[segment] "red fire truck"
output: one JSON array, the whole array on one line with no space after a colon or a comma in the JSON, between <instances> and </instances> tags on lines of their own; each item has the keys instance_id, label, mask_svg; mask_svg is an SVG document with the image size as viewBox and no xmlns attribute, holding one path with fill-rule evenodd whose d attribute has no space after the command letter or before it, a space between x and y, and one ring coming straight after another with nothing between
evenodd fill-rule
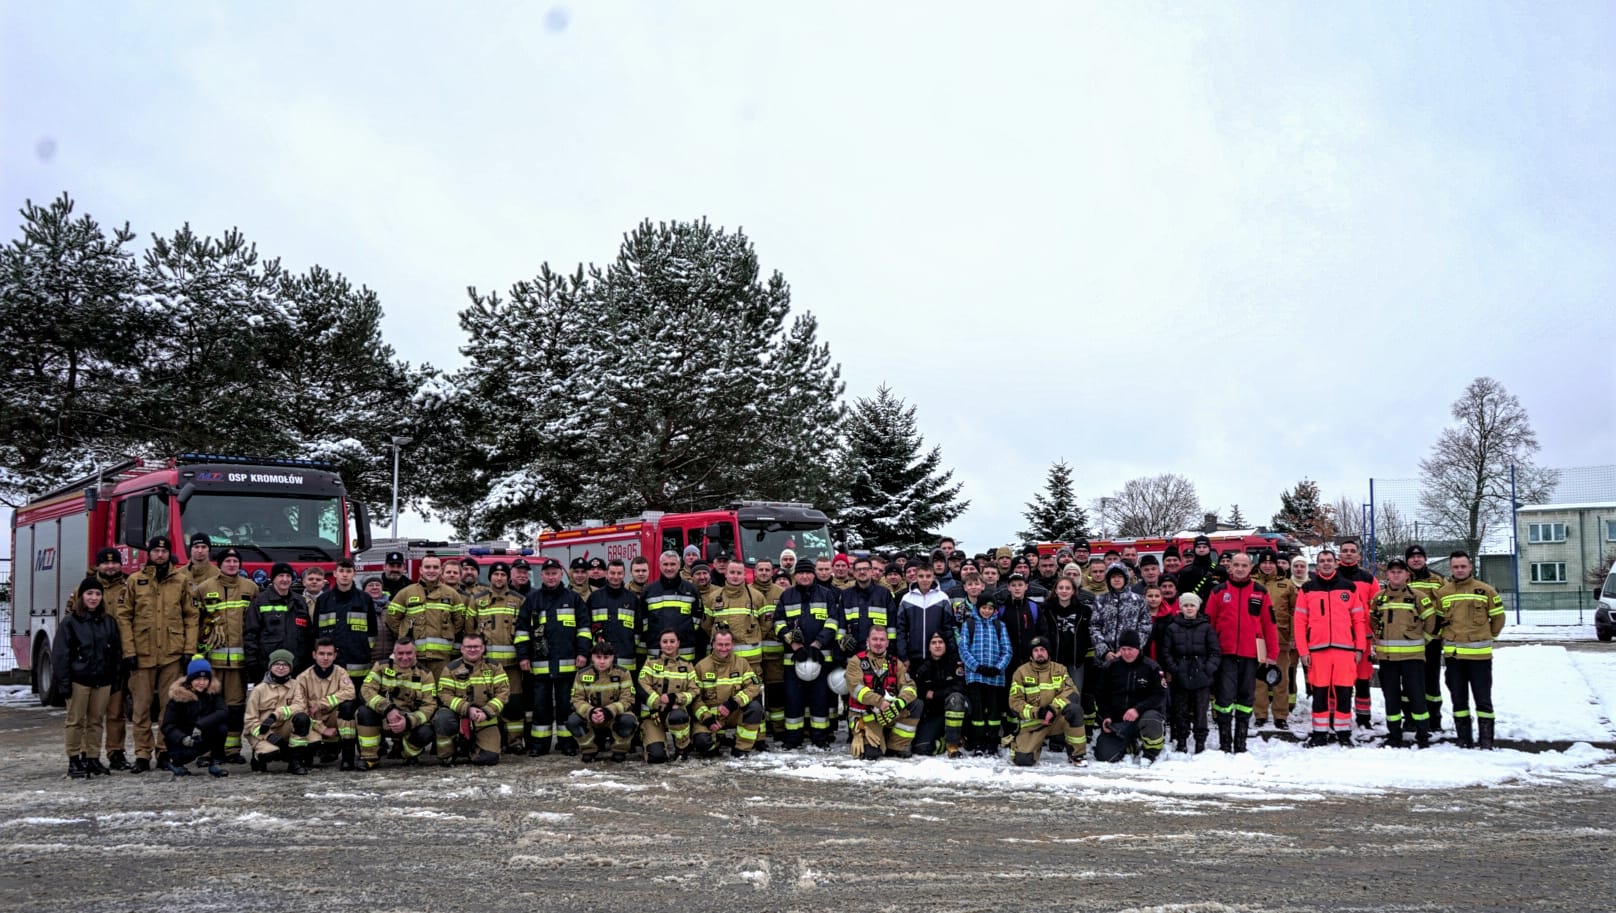
<instances>
[{"instance_id":1,"label":"red fire truck","mask_svg":"<svg viewBox=\"0 0 1616 913\"><path fill-rule=\"evenodd\" d=\"M347 497L340 477L328 463L204 454L186 454L157 464L134 459L49 493L17 509L12 517L13 597L10 635L19 670L32 670L33 691L47 699L51 694L50 646L61 610L91 566L96 550L111 546L121 552L125 573L134 573L144 562L144 544L154 535L170 537L178 563L186 560L186 542L193 533L207 534L215 548L234 546L242 553L243 571L263 587L274 562L287 561L299 572L314 564L331 571L337 559L367 548L371 536L364 504Z\"/></svg>"},{"instance_id":2,"label":"red fire truck","mask_svg":"<svg viewBox=\"0 0 1616 913\"><path fill-rule=\"evenodd\" d=\"M555 558L568 566L573 558L622 559L625 563L642 554L655 566L661 551L681 552L689 545L697 545L707 561L726 552L752 563L760 557L776 561L783 550L790 548L802 559L811 560L834 553L827 515L802 502L740 501L729 509L676 513L648 511L638 517L623 519L611 524L589 524L541 534L538 541L540 558Z\"/></svg>"}]
</instances>

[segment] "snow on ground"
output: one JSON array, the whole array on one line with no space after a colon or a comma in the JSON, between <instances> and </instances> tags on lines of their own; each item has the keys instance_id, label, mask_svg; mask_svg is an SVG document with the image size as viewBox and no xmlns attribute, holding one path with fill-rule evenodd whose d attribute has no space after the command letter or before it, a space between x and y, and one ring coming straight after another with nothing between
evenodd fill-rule
<instances>
[{"instance_id":1,"label":"snow on ground","mask_svg":"<svg viewBox=\"0 0 1616 913\"><path fill-rule=\"evenodd\" d=\"M798 779L933 787L941 790L1054 792L1092 801L1126 801L1147 798L1181 800L1191 814L1199 803L1233 800L1288 802L1314 800L1336 795L1369 795L1395 791L1426 791L1491 784L1542 785L1569 777L1592 776L1582 770L1616 759L1616 754L1586 743L1616 740L1616 653L1574 653L1556 645L1518 645L1495 652L1495 709L1500 739L1576 743L1566 750L1536 753L1514 750L1475 753L1444 742L1426 751L1389 749L1362 743L1352 749L1306 749L1292 742L1252 739L1250 753L1236 757L1213 750L1197 757L1166 754L1153 766L1089 763L1073 768L1061 754L1046 752L1038 767L1011 767L1005 753L994 759L883 761L872 763L852 760L844 745L830 753L769 754L747 761L767 774ZM1378 690L1374 691L1375 719L1384 719ZM1305 727L1306 711L1301 703L1292 719ZM1450 707L1443 713L1451 728Z\"/></svg>"},{"instance_id":2,"label":"snow on ground","mask_svg":"<svg viewBox=\"0 0 1616 913\"><path fill-rule=\"evenodd\" d=\"M1534 642L1593 642L1597 640L1591 611L1584 616L1589 620L1585 623L1509 625L1500 635L1499 640L1505 642L1529 641Z\"/></svg>"}]
</instances>

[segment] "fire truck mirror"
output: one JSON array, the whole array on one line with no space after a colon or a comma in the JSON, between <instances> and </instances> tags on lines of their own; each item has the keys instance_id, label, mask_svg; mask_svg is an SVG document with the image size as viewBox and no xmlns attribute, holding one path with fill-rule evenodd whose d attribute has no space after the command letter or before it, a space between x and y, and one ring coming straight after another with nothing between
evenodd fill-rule
<instances>
[{"instance_id":1,"label":"fire truck mirror","mask_svg":"<svg viewBox=\"0 0 1616 913\"><path fill-rule=\"evenodd\" d=\"M145 498L129 498L122 506L122 522L120 532L120 542L138 548L144 548L145 516L147 502Z\"/></svg>"},{"instance_id":2,"label":"fire truck mirror","mask_svg":"<svg viewBox=\"0 0 1616 913\"><path fill-rule=\"evenodd\" d=\"M350 547L355 554L369 550L372 546L372 538L367 505L361 501L348 501L353 513L352 517L354 529L354 536Z\"/></svg>"},{"instance_id":3,"label":"fire truck mirror","mask_svg":"<svg viewBox=\"0 0 1616 913\"><path fill-rule=\"evenodd\" d=\"M196 491L196 485L192 482L187 482L184 486L179 489L177 495L180 504L184 505L193 497Z\"/></svg>"},{"instance_id":4,"label":"fire truck mirror","mask_svg":"<svg viewBox=\"0 0 1616 913\"><path fill-rule=\"evenodd\" d=\"M92 487L84 488L84 508L87 513L93 513L97 508L99 501L98 492L96 488Z\"/></svg>"}]
</instances>

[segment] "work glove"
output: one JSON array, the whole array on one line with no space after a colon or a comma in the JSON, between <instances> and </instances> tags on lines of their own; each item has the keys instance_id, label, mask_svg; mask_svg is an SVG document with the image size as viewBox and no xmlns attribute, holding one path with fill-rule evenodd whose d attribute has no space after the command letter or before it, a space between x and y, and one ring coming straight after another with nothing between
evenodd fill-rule
<instances>
[{"instance_id":1,"label":"work glove","mask_svg":"<svg viewBox=\"0 0 1616 913\"><path fill-rule=\"evenodd\" d=\"M792 628L785 631L783 638L783 642L789 646L796 647L801 645L803 638L801 630L796 628Z\"/></svg>"},{"instance_id":2,"label":"work glove","mask_svg":"<svg viewBox=\"0 0 1616 913\"><path fill-rule=\"evenodd\" d=\"M851 633L841 635L838 642L843 652L850 654L854 654L858 652L858 646L857 641Z\"/></svg>"},{"instance_id":3,"label":"work glove","mask_svg":"<svg viewBox=\"0 0 1616 913\"><path fill-rule=\"evenodd\" d=\"M736 712L739 708L738 703L732 698L724 701L721 706L722 716L727 716Z\"/></svg>"},{"instance_id":4,"label":"work glove","mask_svg":"<svg viewBox=\"0 0 1616 913\"><path fill-rule=\"evenodd\" d=\"M191 736L187 736L181 740L181 744L185 747L189 748L194 746L196 742L195 738Z\"/></svg>"},{"instance_id":5,"label":"work glove","mask_svg":"<svg viewBox=\"0 0 1616 913\"><path fill-rule=\"evenodd\" d=\"M811 657L810 653L807 647L799 646L793 652L793 661L799 663L808 661Z\"/></svg>"},{"instance_id":6,"label":"work glove","mask_svg":"<svg viewBox=\"0 0 1616 913\"><path fill-rule=\"evenodd\" d=\"M138 670L138 657L124 657L121 662L121 671L126 676Z\"/></svg>"},{"instance_id":7,"label":"work glove","mask_svg":"<svg viewBox=\"0 0 1616 913\"><path fill-rule=\"evenodd\" d=\"M535 659L542 660L549 658L550 652L549 643L546 638L542 637L532 640L532 654Z\"/></svg>"},{"instance_id":8,"label":"work glove","mask_svg":"<svg viewBox=\"0 0 1616 913\"><path fill-rule=\"evenodd\" d=\"M266 715L262 724L262 728L267 730L276 726L278 722L278 718L275 713L271 713Z\"/></svg>"},{"instance_id":9,"label":"work glove","mask_svg":"<svg viewBox=\"0 0 1616 913\"><path fill-rule=\"evenodd\" d=\"M979 676L992 677L999 675L999 669L995 666L984 664L976 666L976 672Z\"/></svg>"}]
</instances>

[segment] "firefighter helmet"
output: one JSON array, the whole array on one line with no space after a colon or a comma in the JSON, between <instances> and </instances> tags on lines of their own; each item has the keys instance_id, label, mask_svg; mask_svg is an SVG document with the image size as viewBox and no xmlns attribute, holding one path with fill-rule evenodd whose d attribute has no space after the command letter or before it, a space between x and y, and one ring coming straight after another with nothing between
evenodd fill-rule
<instances>
[{"instance_id":1,"label":"firefighter helmet","mask_svg":"<svg viewBox=\"0 0 1616 913\"><path fill-rule=\"evenodd\" d=\"M811 682L817 680L821 673L822 669L820 662L814 659L810 658L805 660L795 662L794 667L797 677L804 682Z\"/></svg>"}]
</instances>

